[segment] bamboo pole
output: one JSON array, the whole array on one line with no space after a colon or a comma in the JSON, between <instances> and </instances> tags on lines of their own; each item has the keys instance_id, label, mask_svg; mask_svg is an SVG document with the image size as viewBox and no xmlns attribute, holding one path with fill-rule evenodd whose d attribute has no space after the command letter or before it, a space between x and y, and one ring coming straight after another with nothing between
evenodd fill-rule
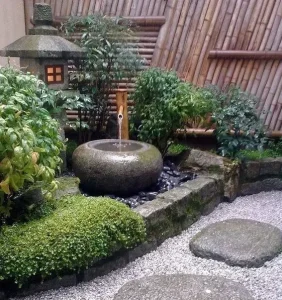
<instances>
[{"instance_id":1,"label":"bamboo pole","mask_svg":"<svg viewBox=\"0 0 282 300\"><path fill-rule=\"evenodd\" d=\"M122 110L122 114L123 116L122 121L121 134L121 138L124 139L128 140L129 138L129 133L128 116L127 97L127 91L125 90L120 90L116 92L117 111L118 117L121 113L121 109Z\"/></svg>"},{"instance_id":2,"label":"bamboo pole","mask_svg":"<svg viewBox=\"0 0 282 300\"><path fill-rule=\"evenodd\" d=\"M120 0L112 0L112 6L111 4L110 14L111 16L115 16L117 11L118 1Z\"/></svg>"},{"instance_id":3,"label":"bamboo pole","mask_svg":"<svg viewBox=\"0 0 282 300\"><path fill-rule=\"evenodd\" d=\"M215 65L217 61L208 59L207 55L212 48L215 48L215 45L221 30L225 15L226 15L227 9L230 3L230 1L223 1L223 2L220 7L220 10L213 29L211 33L209 44L205 54L205 61L201 69L198 81L199 86L203 86L207 83L208 83L212 82L208 78L212 72L211 68L214 68L214 63Z\"/></svg>"},{"instance_id":4,"label":"bamboo pole","mask_svg":"<svg viewBox=\"0 0 282 300\"><path fill-rule=\"evenodd\" d=\"M209 43L211 42L211 37L221 8L223 1L219 0L216 5L212 10L210 20L206 19L206 24L204 25L208 28L204 28L204 31L207 32L206 36L204 37L195 52L198 58L197 61L198 61L196 65L195 64L195 69L192 79L193 77L192 81L196 84L200 85L199 78L201 69L202 69L207 62L208 50L213 46ZM193 64L192 67L193 69Z\"/></svg>"},{"instance_id":5,"label":"bamboo pole","mask_svg":"<svg viewBox=\"0 0 282 300\"><path fill-rule=\"evenodd\" d=\"M173 20L171 24L170 32L164 49L163 56L162 65L169 69L171 68L172 62L174 58L175 50L177 49L172 49L173 41L175 36L181 13L183 5L185 0L178 0L177 3L177 5L175 7L175 12ZM170 58L170 63L169 61Z\"/></svg>"},{"instance_id":6,"label":"bamboo pole","mask_svg":"<svg viewBox=\"0 0 282 300\"><path fill-rule=\"evenodd\" d=\"M185 78L186 80L195 84L196 82L193 81L193 78L195 70L200 53L208 28L212 15L214 8L213 1L206 1L205 4L202 15L201 14L200 20L197 27L194 41L193 42L193 49L186 65L186 74Z\"/></svg>"},{"instance_id":7,"label":"bamboo pole","mask_svg":"<svg viewBox=\"0 0 282 300\"><path fill-rule=\"evenodd\" d=\"M124 12L124 16L129 16L130 14L130 12L133 0L127 0L127 2L125 6Z\"/></svg>"},{"instance_id":8,"label":"bamboo pole","mask_svg":"<svg viewBox=\"0 0 282 300\"><path fill-rule=\"evenodd\" d=\"M71 13L72 16L77 16L78 7L79 3L79 0L73 0L72 4Z\"/></svg>"},{"instance_id":9,"label":"bamboo pole","mask_svg":"<svg viewBox=\"0 0 282 300\"><path fill-rule=\"evenodd\" d=\"M155 1L150 1L147 13L145 14L148 16L149 16L153 15L153 12Z\"/></svg>"},{"instance_id":10,"label":"bamboo pole","mask_svg":"<svg viewBox=\"0 0 282 300\"><path fill-rule=\"evenodd\" d=\"M69 0L67 3L66 14L64 15L69 16L71 15L72 8L73 0Z\"/></svg>"},{"instance_id":11,"label":"bamboo pole","mask_svg":"<svg viewBox=\"0 0 282 300\"><path fill-rule=\"evenodd\" d=\"M271 16L267 25L265 31L264 37L261 43L259 51L260 50L266 50L271 48L266 46L268 41L271 37L271 32L273 32L273 28L275 28L274 22L275 22L277 14L278 11L282 12L282 2L280 1L276 1L275 4L274 8L273 8ZM278 23L279 25L279 22Z\"/></svg>"},{"instance_id":12,"label":"bamboo pole","mask_svg":"<svg viewBox=\"0 0 282 300\"><path fill-rule=\"evenodd\" d=\"M165 19L166 17L166 22L162 27L158 35L158 39L156 45L154 53L152 60L152 66L157 66L161 67L161 58L163 54L164 49L163 49L166 42L167 36L168 30L169 32L170 25L172 21L174 13L173 9L169 6L167 10L166 9Z\"/></svg>"},{"instance_id":13,"label":"bamboo pole","mask_svg":"<svg viewBox=\"0 0 282 300\"><path fill-rule=\"evenodd\" d=\"M95 0L91 0L89 6L88 10L87 15L93 15L95 11L95 3L96 1Z\"/></svg>"},{"instance_id":14,"label":"bamboo pole","mask_svg":"<svg viewBox=\"0 0 282 300\"><path fill-rule=\"evenodd\" d=\"M56 0L55 4L53 17L55 16L59 16L61 15L61 11L63 3L62 0Z\"/></svg>"},{"instance_id":15,"label":"bamboo pole","mask_svg":"<svg viewBox=\"0 0 282 300\"><path fill-rule=\"evenodd\" d=\"M187 39L185 43L185 51L184 51L181 59L179 65L180 67L178 71L181 73L183 78L185 78L187 74L188 66L190 62L190 57L193 53L194 49L192 45L196 43L196 41L194 41L194 36L196 35L197 25L198 27L198 22L200 22L201 16L201 14L205 14L205 8L204 4L208 2L200 1L196 1L196 7L192 17L192 23L190 29L190 31L187 37Z\"/></svg>"},{"instance_id":16,"label":"bamboo pole","mask_svg":"<svg viewBox=\"0 0 282 300\"><path fill-rule=\"evenodd\" d=\"M185 4L188 5L183 8L183 16L185 16L184 24L181 36L178 45L173 67L174 69L179 70L180 61L184 53L185 43L188 37L189 32L190 30L192 17L194 13L196 7L196 3L198 3L194 0L189 0L191 1L186 1Z\"/></svg>"},{"instance_id":17,"label":"bamboo pole","mask_svg":"<svg viewBox=\"0 0 282 300\"><path fill-rule=\"evenodd\" d=\"M123 14L123 9L125 4L125 0L119 0L118 3L118 4L115 15L118 16L122 16Z\"/></svg>"},{"instance_id":18,"label":"bamboo pole","mask_svg":"<svg viewBox=\"0 0 282 300\"><path fill-rule=\"evenodd\" d=\"M172 47L171 45L172 50L168 58L167 67L168 69L172 68L173 65L174 67L176 60L176 56L179 52L179 45L183 31L186 18L188 13L191 0L186 0L185 2L184 0L183 6L181 10L180 17L177 25L175 34L172 43Z\"/></svg>"},{"instance_id":19,"label":"bamboo pole","mask_svg":"<svg viewBox=\"0 0 282 300\"><path fill-rule=\"evenodd\" d=\"M158 15L162 15L159 13L161 7L162 1L160 0L156 0L154 1L155 3L153 10L153 14L154 16ZM172 4L173 3L169 4L172 5Z\"/></svg>"},{"instance_id":20,"label":"bamboo pole","mask_svg":"<svg viewBox=\"0 0 282 300\"><path fill-rule=\"evenodd\" d=\"M238 50L211 50L209 53L209 58L233 59L258 59L262 60L271 59L282 59L282 53L279 51L258 51Z\"/></svg>"}]
</instances>

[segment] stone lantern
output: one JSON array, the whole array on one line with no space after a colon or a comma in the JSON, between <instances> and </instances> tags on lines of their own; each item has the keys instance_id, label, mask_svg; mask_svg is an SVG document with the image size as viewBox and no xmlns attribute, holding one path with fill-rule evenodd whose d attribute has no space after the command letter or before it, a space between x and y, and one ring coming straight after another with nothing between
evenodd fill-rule
<instances>
[{"instance_id":1,"label":"stone lantern","mask_svg":"<svg viewBox=\"0 0 282 300\"><path fill-rule=\"evenodd\" d=\"M57 89L64 90L68 88L68 60L70 59L79 58L84 56L84 52L80 47L58 35L58 30L52 26L53 21L52 12L50 5L43 3L37 3L34 7L34 15L33 20L34 24L34 28L29 30L29 34L22 37L4 48L4 49L0 51L1 56L20 57L20 67L25 71L36 75L48 85L52 89Z\"/></svg>"}]
</instances>

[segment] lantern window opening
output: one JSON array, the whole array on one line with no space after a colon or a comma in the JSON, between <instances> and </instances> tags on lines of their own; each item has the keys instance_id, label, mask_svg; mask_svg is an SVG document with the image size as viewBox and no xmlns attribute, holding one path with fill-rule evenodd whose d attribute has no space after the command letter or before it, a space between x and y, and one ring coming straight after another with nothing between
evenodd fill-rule
<instances>
[{"instance_id":1,"label":"lantern window opening","mask_svg":"<svg viewBox=\"0 0 282 300\"><path fill-rule=\"evenodd\" d=\"M64 81L64 66L62 65L47 65L45 66L45 70L46 80L47 84L56 84L63 83Z\"/></svg>"}]
</instances>

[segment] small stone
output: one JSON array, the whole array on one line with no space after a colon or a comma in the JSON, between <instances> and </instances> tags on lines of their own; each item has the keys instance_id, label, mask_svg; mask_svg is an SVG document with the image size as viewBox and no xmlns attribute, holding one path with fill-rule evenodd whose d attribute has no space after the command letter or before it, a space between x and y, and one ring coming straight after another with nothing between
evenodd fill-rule
<instances>
[{"instance_id":1,"label":"small stone","mask_svg":"<svg viewBox=\"0 0 282 300\"><path fill-rule=\"evenodd\" d=\"M161 178L165 178L165 179L169 178L169 175L166 173L162 172L161 174Z\"/></svg>"},{"instance_id":2,"label":"small stone","mask_svg":"<svg viewBox=\"0 0 282 300\"><path fill-rule=\"evenodd\" d=\"M181 173L178 171L174 170L173 173L173 174L175 177L179 177Z\"/></svg>"},{"instance_id":3,"label":"small stone","mask_svg":"<svg viewBox=\"0 0 282 300\"><path fill-rule=\"evenodd\" d=\"M150 201L156 198L156 197L158 193L156 192L151 192L147 193L147 196Z\"/></svg>"},{"instance_id":4,"label":"small stone","mask_svg":"<svg viewBox=\"0 0 282 300\"><path fill-rule=\"evenodd\" d=\"M146 196L146 193L142 191L138 193L140 194L139 195L141 198Z\"/></svg>"},{"instance_id":5,"label":"small stone","mask_svg":"<svg viewBox=\"0 0 282 300\"><path fill-rule=\"evenodd\" d=\"M163 167L164 172L165 171L170 171L170 167L166 165Z\"/></svg>"}]
</instances>

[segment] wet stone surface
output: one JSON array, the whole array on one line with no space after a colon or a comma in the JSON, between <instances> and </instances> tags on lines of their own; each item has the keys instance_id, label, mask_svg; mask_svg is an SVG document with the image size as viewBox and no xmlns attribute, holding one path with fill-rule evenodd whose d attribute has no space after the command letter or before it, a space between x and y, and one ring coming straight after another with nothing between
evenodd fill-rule
<instances>
[{"instance_id":1,"label":"wet stone surface","mask_svg":"<svg viewBox=\"0 0 282 300\"><path fill-rule=\"evenodd\" d=\"M145 203L145 202L154 200L158 194L160 194L179 186L183 183L196 178L198 176L194 173L190 172L179 172L177 166L173 163L167 160L164 164L162 172L158 180L157 184L144 191L140 191L138 194L127 197L120 197L110 194L104 195L121 202L127 205L132 208L136 208L136 207ZM86 196L91 196L83 191L81 192Z\"/></svg>"}]
</instances>

